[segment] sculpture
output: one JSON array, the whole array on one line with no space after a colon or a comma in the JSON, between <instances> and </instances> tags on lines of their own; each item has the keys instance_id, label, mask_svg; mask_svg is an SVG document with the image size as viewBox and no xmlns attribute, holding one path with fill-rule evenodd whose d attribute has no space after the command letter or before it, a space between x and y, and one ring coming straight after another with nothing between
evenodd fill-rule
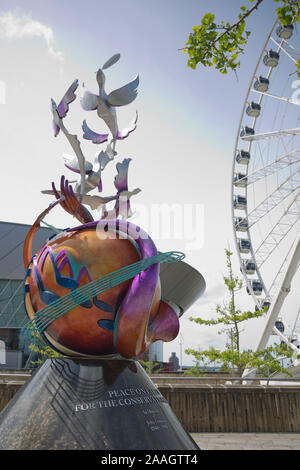
<instances>
[{"instance_id":1,"label":"sculpture","mask_svg":"<svg viewBox=\"0 0 300 470\"><path fill-rule=\"evenodd\" d=\"M166 281L164 271L161 276L165 299L161 299L160 263L173 263L183 260L184 254L177 252L160 253L145 230L126 220L132 216L131 198L140 192L139 187L129 191L128 172L131 159L125 158L116 164L114 184L117 193L107 196L98 195L103 191L103 173L106 167L117 155L116 144L136 129L137 114L131 127L120 132L117 123L117 107L130 102L136 97L138 78L107 96L103 88L105 70L119 60L120 55L116 54L98 70L99 96L86 92L83 98L84 107L90 110L95 109L110 130L105 134L94 132L83 122L83 137L98 145L106 144L106 148L97 153L95 160L85 158L77 135L69 133L63 121L76 97L78 79L73 82L58 105L52 100L54 136L65 135L76 155L62 157L66 168L79 176L77 181L69 181L65 176L61 176L59 188L52 182L52 189L41 191L56 198L37 218L25 238L23 254L25 268L24 293L25 306L30 320L24 327L26 333L36 332L62 357L47 359L21 390L18 398L10 402L0 416L0 449L37 450L62 450L83 449L87 450L184 449L195 450L198 446L183 428L167 402L136 359L156 340L172 341L179 331L179 316L195 294L180 296L178 304L169 295L170 284L174 283L174 274ZM54 233L36 254L32 253L33 238L41 223L46 223L43 218L58 205L77 219L80 225L62 230L52 227ZM176 277L176 287L186 272L187 263L179 263ZM92 209L100 209L96 221L86 205ZM99 193L93 196L93 189ZM188 301L182 303L182 296Z\"/></svg>"},{"instance_id":2,"label":"sculpture","mask_svg":"<svg viewBox=\"0 0 300 470\"><path fill-rule=\"evenodd\" d=\"M91 195L87 193L97 188L99 193L103 190L102 173L106 166L116 155L116 142L129 136L136 129L137 115L130 128L120 131L117 122L117 108L130 103L137 97L138 76L131 82L107 95L104 89L105 76L103 71L118 61L121 54L116 54L98 70L96 77L99 87L99 96L85 91L81 103L83 109L88 111L95 110L108 127L109 133L102 134L92 131L84 120L82 125L83 137L99 145L109 140L105 151L100 151L93 164L86 159L81 149L77 135L68 133L63 121L69 111L69 105L75 101L78 79L73 82L57 106L52 98L52 106L54 135L58 136L61 130L73 148L75 156L63 157L65 166L73 172L81 174L74 188L63 175L58 190L53 182L51 190L45 190L41 193L53 195L56 199L37 219L30 230L24 243L25 287L25 304L30 321L26 326L27 330L33 327L55 349L67 356L95 357L118 354L128 359L141 355L151 343L157 340L170 341L177 336L179 328L178 316L171 306L161 299L159 272L159 263L181 261L185 256L179 252L158 253L154 243L146 232L126 220L133 214L130 205L130 198L141 191L138 187L129 192L128 185L128 171L131 158L126 158L116 164L117 173L114 179L116 194L109 196ZM82 225L60 231L44 245L36 255L32 256L32 241L35 233L43 219L57 204L75 217ZM95 221L85 205L102 210L100 219ZM113 209L107 210L107 204L114 201Z\"/></svg>"}]
</instances>

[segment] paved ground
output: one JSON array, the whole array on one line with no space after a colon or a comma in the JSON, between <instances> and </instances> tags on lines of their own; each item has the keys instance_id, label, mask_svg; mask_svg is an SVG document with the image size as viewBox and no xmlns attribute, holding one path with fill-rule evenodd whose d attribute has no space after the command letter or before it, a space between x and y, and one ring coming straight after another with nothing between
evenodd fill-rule
<instances>
[{"instance_id":1,"label":"paved ground","mask_svg":"<svg viewBox=\"0 0 300 470\"><path fill-rule=\"evenodd\" d=\"M201 450L300 450L300 433L191 433L191 435Z\"/></svg>"}]
</instances>

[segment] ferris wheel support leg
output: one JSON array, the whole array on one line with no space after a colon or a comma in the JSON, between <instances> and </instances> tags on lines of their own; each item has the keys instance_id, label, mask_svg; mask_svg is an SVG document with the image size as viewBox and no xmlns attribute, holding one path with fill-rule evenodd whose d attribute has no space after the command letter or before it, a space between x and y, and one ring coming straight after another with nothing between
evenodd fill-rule
<instances>
[{"instance_id":1,"label":"ferris wheel support leg","mask_svg":"<svg viewBox=\"0 0 300 470\"><path fill-rule=\"evenodd\" d=\"M279 315L285 298L290 291L290 288L293 277L296 272L300 258L300 238L296 245L292 255L290 263L288 267L283 281L277 297L271 306L264 330L263 331L256 348L255 351L261 350L265 348L270 337L272 333L275 328L275 322ZM255 376L255 369L246 369L243 374L243 376ZM295 347L291 344L288 345L293 348Z\"/></svg>"},{"instance_id":2,"label":"ferris wheel support leg","mask_svg":"<svg viewBox=\"0 0 300 470\"><path fill-rule=\"evenodd\" d=\"M286 272L285 276L278 294L276 299L271 307L265 327L263 331L260 339L256 348L256 351L265 348L269 338L272 333L277 318L281 310L281 308L285 298L290 291L290 288L293 277L297 269L300 257L300 239L299 239L292 255L291 260Z\"/></svg>"}]
</instances>

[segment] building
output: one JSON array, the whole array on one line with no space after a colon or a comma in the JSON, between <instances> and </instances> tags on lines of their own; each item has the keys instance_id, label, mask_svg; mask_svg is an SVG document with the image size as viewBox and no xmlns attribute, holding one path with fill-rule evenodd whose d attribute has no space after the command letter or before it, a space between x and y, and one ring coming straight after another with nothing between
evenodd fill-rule
<instances>
[{"instance_id":1,"label":"building","mask_svg":"<svg viewBox=\"0 0 300 470\"><path fill-rule=\"evenodd\" d=\"M25 272L23 264L23 244L31 225L4 222L0 222L0 368L18 369L26 366L30 353L29 345L30 343L30 338L25 337L22 328L26 323L28 319L24 306L23 293L23 283ZM47 228L40 228L35 237L33 245L33 251L36 252L44 243L46 239L53 235L53 231Z\"/></svg>"},{"instance_id":2,"label":"building","mask_svg":"<svg viewBox=\"0 0 300 470\"><path fill-rule=\"evenodd\" d=\"M151 357L152 361L159 362L163 362L163 341L157 341L151 345Z\"/></svg>"},{"instance_id":3,"label":"building","mask_svg":"<svg viewBox=\"0 0 300 470\"><path fill-rule=\"evenodd\" d=\"M173 372L177 372L179 369L179 361L178 357L177 357L175 352L172 352L170 357L169 360L170 366L170 370Z\"/></svg>"}]
</instances>

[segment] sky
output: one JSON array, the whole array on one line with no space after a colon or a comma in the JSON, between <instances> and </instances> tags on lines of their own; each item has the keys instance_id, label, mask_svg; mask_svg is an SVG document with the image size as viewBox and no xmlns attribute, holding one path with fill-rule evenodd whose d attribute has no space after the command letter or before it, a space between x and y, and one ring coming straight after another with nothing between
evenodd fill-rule
<instances>
[{"instance_id":1,"label":"sky","mask_svg":"<svg viewBox=\"0 0 300 470\"><path fill-rule=\"evenodd\" d=\"M231 218L231 176L234 147L242 107L252 73L267 33L274 21L274 8L272 0L265 0L256 13L249 18L248 28L252 33L241 59L241 67L236 74L222 75L212 68L198 67L195 71L187 67L187 57L182 51L192 27L199 23L206 12L215 12L217 21L236 19L239 3L235 0L185 0L154 0L68 1L0 0L0 82L3 97L0 107L1 136L0 145L2 172L0 220L30 224L50 202L49 196L41 194L41 190L49 189L52 181L59 182L61 175L72 176L63 166L62 153L73 154L62 133L54 139L51 122L50 97L58 103L75 78L88 89L96 93L95 72L115 53L121 53L121 60L107 71L107 89L112 90L128 82L139 74L138 98L118 114L120 127L128 127L138 109L138 125L136 131L117 145L117 161L131 157L129 176L130 189L138 187L142 190L132 201L132 208L136 213L132 220L149 231L161 251L179 250L185 252L187 261L205 277L207 291L180 319L181 334L173 342L164 344L164 360L168 359L173 350L180 356L180 340L183 348L202 349L224 345L225 335L218 335L216 329L197 326L188 317L214 317L216 304L227 299L222 277L225 272L225 247L235 251ZM69 131L78 134L86 157L92 161L98 148L81 138L81 123L84 118L101 133L106 130L96 117L82 111L78 98L72 105L65 124ZM155 224L155 209L163 207L172 207L180 219L189 209L194 216L188 230L163 229L163 223ZM242 333L242 347L254 348L264 321L253 319ZM57 207L47 218L47 222L61 228L74 225L74 219ZM115 169L113 165L104 172L105 195L111 194ZM238 294L238 300L245 309L253 309L255 304L244 290ZM192 358L183 353L182 363L192 365ZM239 275L238 257L234 254L233 261L235 269Z\"/></svg>"}]
</instances>

